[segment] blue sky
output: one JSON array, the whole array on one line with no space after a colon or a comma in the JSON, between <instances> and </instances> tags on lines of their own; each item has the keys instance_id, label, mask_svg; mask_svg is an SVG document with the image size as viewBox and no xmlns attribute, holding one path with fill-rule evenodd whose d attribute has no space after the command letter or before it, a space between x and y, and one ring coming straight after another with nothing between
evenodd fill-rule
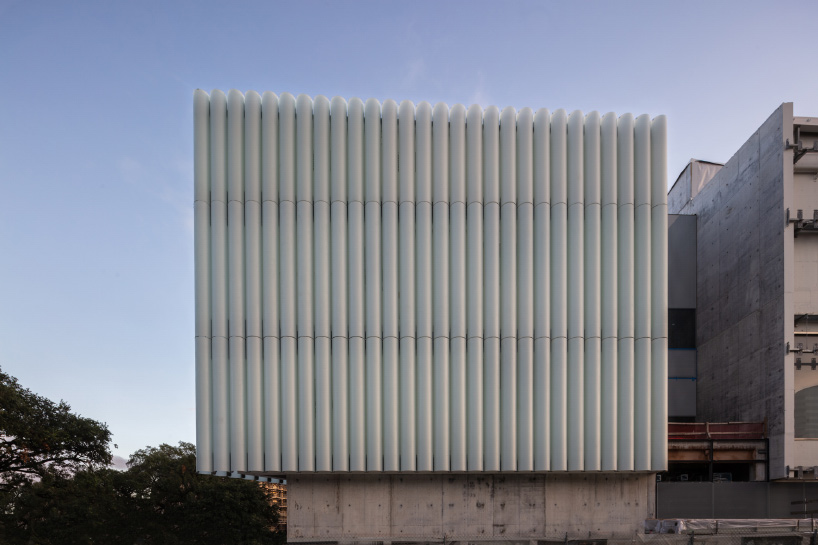
<instances>
[{"instance_id":1,"label":"blue sky","mask_svg":"<svg viewBox=\"0 0 818 545\"><path fill-rule=\"evenodd\" d=\"M195 88L247 90L402 99L421 101L626 113L667 114L669 119L669 178L672 182L690 157L725 162L781 102L794 101L796 115L818 115L818 72L812 68L808 21L818 21L818 3L805 3L794 9L771 2L279 2L53 2L0 0L0 366L33 390L56 400L65 399L81 414L109 423L121 457L147 445L194 440L192 166L192 93Z\"/></svg>"}]
</instances>

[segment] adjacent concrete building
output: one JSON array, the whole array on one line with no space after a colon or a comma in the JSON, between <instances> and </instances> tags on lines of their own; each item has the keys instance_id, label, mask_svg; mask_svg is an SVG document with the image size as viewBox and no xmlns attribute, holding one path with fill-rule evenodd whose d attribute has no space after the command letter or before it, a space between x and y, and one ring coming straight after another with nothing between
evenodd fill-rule
<instances>
[{"instance_id":1,"label":"adjacent concrete building","mask_svg":"<svg viewBox=\"0 0 818 545\"><path fill-rule=\"evenodd\" d=\"M697 278L695 322L696 374L696 420L700 422L766 422L770 445L769 468L771 480L816 477L813 467L818 465L818 431L816 418L818 403L818 371L815 364L818 340L818 237L814 236L818 214L818 118L793 117L792 103L782 104L759 128L724 166L693 161L679 178L668 195L669 213L696 215Z\"/></svg>"}]
</instances>

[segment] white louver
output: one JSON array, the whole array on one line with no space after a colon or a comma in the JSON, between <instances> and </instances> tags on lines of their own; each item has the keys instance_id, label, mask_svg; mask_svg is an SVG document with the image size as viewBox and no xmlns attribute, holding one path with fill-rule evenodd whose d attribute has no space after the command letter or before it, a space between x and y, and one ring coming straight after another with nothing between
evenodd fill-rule
<instances>
[{"instance_id":1,"label":"white louver","mask_svg":"<svg viewBox=\"0 0 818 545\"><path fill-rule=\"evenodd\" d=\"M538 471L656 471L667 467L667 291L666 119L658 117L538 110L471 106L402 102L265 94L195 91L196 372L198 470L246 474L284 474L297 472Z\"/></svg>"}]
</instances>

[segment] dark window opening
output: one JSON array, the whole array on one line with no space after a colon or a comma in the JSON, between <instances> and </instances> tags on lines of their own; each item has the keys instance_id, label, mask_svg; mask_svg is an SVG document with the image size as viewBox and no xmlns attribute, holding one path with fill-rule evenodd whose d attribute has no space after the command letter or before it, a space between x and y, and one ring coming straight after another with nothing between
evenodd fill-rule
<instances>
[{"instance_id":1,"label":"dark window opening","mask_svg":"<svg viewBox=\"0 0 818 545\"><path fill-rule=\"evenodd\" d=\"M672 349L689 349L696 348L696 309L669 309L668 336L668 347Z\"/></svg>"}]
</instances>

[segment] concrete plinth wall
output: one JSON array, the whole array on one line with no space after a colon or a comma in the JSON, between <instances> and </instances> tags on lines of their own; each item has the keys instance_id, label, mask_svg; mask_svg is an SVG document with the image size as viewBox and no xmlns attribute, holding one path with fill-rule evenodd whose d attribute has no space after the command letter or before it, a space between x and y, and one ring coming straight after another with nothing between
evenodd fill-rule
<instances>
[{"instance_id":1,"label":"concrete plinth wall","mask_svg":"<svg viewBox=\"0 0 818 545\"><path fill-rule=\"evenodd\" d=\"M548 474L476 474L288 475L288 542L373 542L513 541L548 540L625 537L640 531L644 520L655 516L655 473L552 473Z\"/></svg>"}]
</instances>

